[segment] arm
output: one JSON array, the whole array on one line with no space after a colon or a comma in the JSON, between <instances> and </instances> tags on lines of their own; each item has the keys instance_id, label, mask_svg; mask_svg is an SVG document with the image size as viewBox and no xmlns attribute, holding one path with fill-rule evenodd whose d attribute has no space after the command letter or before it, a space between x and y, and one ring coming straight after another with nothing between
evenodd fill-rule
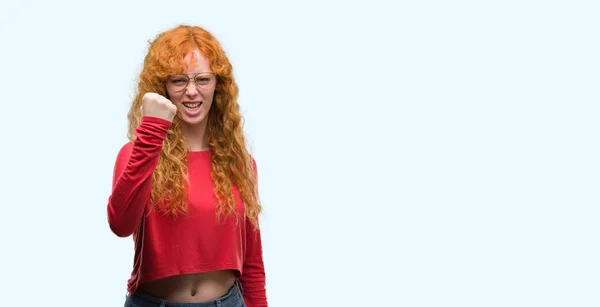
<instances>
[{"instance_id":1,"label":"arm","mask_svg":"<svg viewBox=\"0 0 600 307\"><path fill-rule=\"evenodd\" d=\"M243 268L243 272L240 281L244 290L243 298L248 307L264 307L268 306L266 295L266 283L262 246L262 241L260 228L255 228L250 221L246 218L246 253ZM257 168L255 159L251 157L255 175L257 177Z\"/></svg>"},{"instance_id":2,"label":"arm","mask_svg":"<svg viewBox=\"0 0 600 307\"><path fill-rule=\"evenodd\" d=\"M246 254L243 267L243 272L240 279L244 292L243 297L248 307L264 307L268 306L266 295L265 278L265 273L263 259L261 233L259 228L255 228L248 219L246 222Z\"/></svg>"},{"instance_id":3,"label":"arm","mask_svg":"<svg viewBox=\"0 0 600 307\"><path fill-rule=\"evenodd\" d=\"M163 142L166 138L171 122L160 118L143 116L140 124L135 131L136 139L133 143L129 143L122 147L117 157L113 174L112 191L107 206L108 220L111 231L120 237L126 237L134 233L142 218L146 204L150 200L151 184L152 175L158 162Z\"/></svg>"}]
</instances>

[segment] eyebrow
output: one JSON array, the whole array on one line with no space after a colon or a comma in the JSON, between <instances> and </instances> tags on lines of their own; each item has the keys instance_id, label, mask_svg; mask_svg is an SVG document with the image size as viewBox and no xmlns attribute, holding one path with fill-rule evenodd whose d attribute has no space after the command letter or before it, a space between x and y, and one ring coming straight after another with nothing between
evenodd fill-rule
<instances>
[{"instance_id":1,"label":"eyebrow","mask_svg":"<svg viewBox=\"0 0 600 307\"><path fill-rule=\"evenodd\" d=\"M185 74L187 73L182 73L172 74L175 75L189 75L187 76L191 75L206 74L213 74L215 73L210 71L206 71L204 72L200 72Z\"/></svg>"}]
</instances>

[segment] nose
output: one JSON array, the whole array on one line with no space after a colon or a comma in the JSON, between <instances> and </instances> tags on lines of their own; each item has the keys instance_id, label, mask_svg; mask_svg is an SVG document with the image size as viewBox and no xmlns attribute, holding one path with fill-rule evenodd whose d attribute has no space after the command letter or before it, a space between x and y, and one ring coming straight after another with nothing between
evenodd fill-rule
<instances>
[{"instance_id":1,"label":"nose","mask_svg":"<svg viewBox=\"0 0 600 307\"><path fill-rule=\"evenodd\" d=\"M194 79L191 79L186 86L186 94L190 96L194 96L198 94L198 89L197 87Z\"/></svg>"}]
</instances>

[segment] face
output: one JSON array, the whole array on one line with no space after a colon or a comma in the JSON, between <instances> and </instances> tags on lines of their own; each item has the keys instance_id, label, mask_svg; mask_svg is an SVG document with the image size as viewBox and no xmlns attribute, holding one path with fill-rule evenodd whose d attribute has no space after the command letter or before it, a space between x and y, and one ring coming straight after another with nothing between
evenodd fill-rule
<instances>
[{"instance_id":1,"label":"face","mask_svg":"<svg viewBox=\"0 0 600 307\"><path fill-rule=\"evenodd\" d=\"M186 55L185 60L187 64L187 70L181 74L170 76L167 82L167 91L169 98L178 108L178 115L184 123L190 126L195 126L206 123L213 99L216 83L216 76L211 73L209 62L197 49Z\"/></svg>"}]
</instances>

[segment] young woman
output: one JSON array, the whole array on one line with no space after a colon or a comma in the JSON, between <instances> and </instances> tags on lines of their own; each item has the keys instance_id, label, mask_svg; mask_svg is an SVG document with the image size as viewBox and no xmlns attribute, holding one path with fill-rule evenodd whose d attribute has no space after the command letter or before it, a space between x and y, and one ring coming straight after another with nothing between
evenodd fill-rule
<instances>
[{"instance_id":1,"label":"young woman","mask_svg":"<svg viewBox=\"0 0 600 307\"><path fill-rule=\"evenodd\" d=\"M199 27L180 26L160 34L151 43L140 75L138 89L128 114L129 126L128 137L130 141L122 147L117 156L114 171L112 190L107 207L109 227L119 237L133 236L135 249L133 270L128 283L125 306L267 306L261 238L258 217L261 211L258 194L256 164L247 149L237 100L238 88L233 78L232 67L218 41L207 31Z\"/></svg>"}]
</instances>

